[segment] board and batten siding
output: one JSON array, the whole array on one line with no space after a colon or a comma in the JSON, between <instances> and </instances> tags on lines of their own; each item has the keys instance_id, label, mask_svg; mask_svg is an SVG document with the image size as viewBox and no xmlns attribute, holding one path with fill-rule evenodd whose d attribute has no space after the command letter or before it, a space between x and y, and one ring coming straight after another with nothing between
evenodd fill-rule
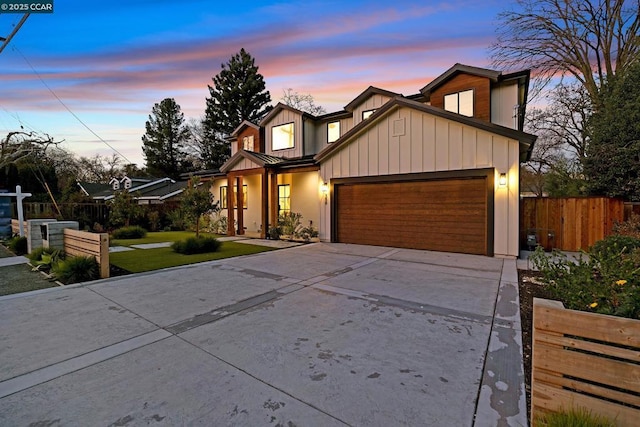
<instances>
[{"instance_id":1,"label":"board and batten siding","mask_svg":"<svg viewBox=\"0 0 640 427\"><path fill-rule=\"evenodd\" d=\"M249 169L259 168L263 167L256 163L251 160L246 158L243 158L237 162L231 169L230 171L241 171Z\"/></svg>"},{"instance_id":2,"label":"board and batten siding","mask_svg":"<svg viewBox=\"0 0 640 427\"><path fill-rule=\"evenodd\" d=\"M283 109L265 125L265 148L264 152L269 155L280 157L294 158L303 156L303 122L302 115L293 111L287 109ZM294 123L294 147L290 149L276 150L272 149L272 127L288 123Z\"/></svg>"},{"instance_id":3,"label":"board and batten siding","mask_svg":"<svg viewBox=\"0 0 640 427\"><path fill-rule=\"evenodd\" d=\"M374 94L368 98L363 102L356 107L353 111L353 125L354 127L362 121L362 114L364 111L378 109L386 103L391 99L389 96L378 94ZM341 134L347 131L345 130L343 132L341 128Z\"/></svg>"},{"instance_id":4,"label":"board and batten siding","mask_svg":"<svg viewBox=\"0 0 640 427\"><path fill-rule=\"evenodd\" d=\"M517 129L516 116L516 110L518 103L518 86L516 82L494 87L491 91L491 121L496 124L514 129Z\"/></svg>"},{"instance_id":5,"label":"board and batten siding","mask_svg":"<svg viewBox=\"0 0 640 427\"><path fill-rule=\"evenodd\" d=\"M495 255L517 256L519 249L518 236L519 194L518 182L519 164L519 145L518 141L423 112L403 107L394 110L381 118L371 127L322 162L320 172L322 181L329 183L336 178L343 178L490 168L495 168L494 209L494 251ZM330 205L321 205L321 239L329 241L331 234ZM499 173L507 173L508 183L506 187L499 187Z\"/></svg>"}]
</instances>

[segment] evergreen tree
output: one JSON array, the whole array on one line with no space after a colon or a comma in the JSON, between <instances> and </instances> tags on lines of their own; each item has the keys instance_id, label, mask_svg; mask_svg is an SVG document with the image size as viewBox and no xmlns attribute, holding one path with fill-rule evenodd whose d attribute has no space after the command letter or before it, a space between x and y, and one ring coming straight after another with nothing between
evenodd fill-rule
<instances>
[{"instance_id":1,"label":"evergreen tree","mask_svg":"<svg viewBox=\"0 0 640 427\"><path fill-rule=\"evenodd\" d=\"M589 129L591 133L591 139L587 149L587 156L584 171L589 181L589 186L592 194L614 197L620 197L633 201L640 201L640 84L640 63L635 63L623 77L616 76L608 80L601 94L600 108L595 111L589 122Z\"/></svg>"},{"instance_id":2,"label":"evergreen tree","mask_svg":"<svg viewBox=\"0 0 640 427\"><path fill-rule=\"evenodd\" d=\"M161 177L167 176L176 179L180 173L189 171L190 164L187 160L187 154L184 147L189 139L189 130L185 123L183 114L180 107L173 98L166 98L159 103L155 103L146 125L146 134L142 137L143 145L143 151L149 173Z\"/></svg>"},{"instance_id":3,"label":"evergreen tree","mask_svg":"<svg viewBox=\"0 0 640 427\"><path fill-rule=\"evenodd\" d=\"M258 123L271 108L269 104L271 100L270 94L266 89L263 76L259 73L253 57L242 48L241 51L230 58L229 63L221 65L222 69L219 74L212 78L214 86L209 86L210 97L206 98L206 109L203 123L204 137L210 146L208 150L203 150L203 159L206 166L212 168L221 166L229 157L229 145L224 138L229 135L245 120Z\"/></svg>"}]
</instances>

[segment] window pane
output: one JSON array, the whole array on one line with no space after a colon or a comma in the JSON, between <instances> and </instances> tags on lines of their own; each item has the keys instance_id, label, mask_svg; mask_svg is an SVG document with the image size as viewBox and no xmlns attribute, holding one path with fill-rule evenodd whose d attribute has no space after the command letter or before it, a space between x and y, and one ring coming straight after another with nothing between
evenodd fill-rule
<instances>
[{"instance_id":1,"label":"window pane","mask_svg":"<svg viewBox=\"0 0 640 427\"><path fill-rule=\"evenodd\" d=\"M294 123L289 123L283 125L272 127L272 150L278 150L292 148L294 147Z\"/></svg>"},{"instance_id":2,"label":"window pane","mask_svg":"<svg viewBox=\"0 0 640 427\"><path fill-rule=\"evenodd\" d=\"M248 189L247 185L243 185L243 209L247 209L248 207ZM238 204L237 202L238 198L238 190L237 186L234 186L235 191L234 194L234 208L236 208L237 210Z\"/></svg>"},{"instance_id":3,"label":"window pane","mask_svg":"<svg viewBox=\"0 0 640 427\"><path fill-rule=\"evenodd\" d=\"M362 116L363 120L365 120L369 118L375 111L375 109L371 109L373 110L369 110L363 111Z\"/></svg>"},{"instance_id":4,"label":"window pane","mask_svg":"<svg viewBox=\"0 0 640 427\"><path fill-rule=\"evenodd\" d=\"M467 90L459 93L459 114L471 117L473 117L473 90Z\"/></svg>"},{"instance_id":5,"label":"window pane","mask_svg":"<svg viewBox=\"0 0 640 427\"><path fill-rule=\"evenodd\" d=\"M327 142L330 143L336 141L340 136L340 123L341 122L338 121L334 122L328 123L328 137Z\"/></svg>"},{"instance_id":6,"label":"window pane","mask_svg":"<svg viewBox=\"0 0 640 427\"><path fill-rule=\"evenodd\" d=\"M249 151L253 151L254 149L254 138L252 134L251 136L247 136L243 138L243 149Z\"/></svg>"},{"instance_id":7,"label":"window pane","mask_svg":"<svg viewBox=\"0 0 640 427\"><path fill-rule=\"evenodd\" d=\"M227 186L221 186L220 189L220 205L221 209L227 209L228 205L227 204Z\"/></svg>"},{"instance_id":8,"label":"window pane","mask_svg":"<svg viewBox=\"0 0 640 427\"><path fill-rule=\"evenodd\" d=\"M278 185L278 194L279 212L290 212L290 187L287 183L286 185Z\"/></svg>"},{"instance_id":9,"label":"window pane","mask_svg":"<svg viewBox=\"0 0 640 427\"><path fill-rule=\"evenodd\" d=\"M445 95L444 98L444 109L451 112L458 113L458 95L457 93L455 94Z\"/></svg>"}]
</instances>

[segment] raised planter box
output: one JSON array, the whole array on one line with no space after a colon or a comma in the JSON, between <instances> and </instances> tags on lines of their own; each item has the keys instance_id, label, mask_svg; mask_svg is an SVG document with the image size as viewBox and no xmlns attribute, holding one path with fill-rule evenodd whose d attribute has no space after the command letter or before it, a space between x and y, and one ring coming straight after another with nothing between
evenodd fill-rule
<instances>
[{"instance_id":1,"label":"raised planter box","mask_svg":"<svg viewBox=\"0 0 640 427\"><path fill-rule=\"evenodd\" d=\"M566 309L561 302L534 298L533 323L531 415L533 421L544 412L553 412L575 408L582 408L613 420L620 426L638 426L640 418L640 320L629 319Z\"/></svg>"}]
</instances>

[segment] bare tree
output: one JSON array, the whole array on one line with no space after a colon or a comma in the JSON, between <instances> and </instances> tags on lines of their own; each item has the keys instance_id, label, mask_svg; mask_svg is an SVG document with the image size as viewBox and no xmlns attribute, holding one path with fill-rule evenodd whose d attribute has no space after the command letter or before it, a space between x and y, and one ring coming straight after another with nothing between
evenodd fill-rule
<instances>
[{"instance_id":1,"label":"bare tree","mask_svg":"<svg viewBox=\"0 0 640 427\"><path fill-rule=\"evenodd\" d=\"M123 170L121 166L122 160L118 155L114 154L110 157L98 155L97 154L92 157L81 157L77 160L79 168L77 179L80 181L103 183L107 183L112 178L121 174Z\"/></svg>"},{"instance_id":2,"label":"bare tree","mask_svg":"<svg viewBox=\"0 0 640 427\"><path fill-rule=\"evenodd\" d=\"M545 194L546 188L546 177L549 172L554 166L563 156L563 136L555 129L549 126L547 110L539 109L530 109L528 113L527 132L534 133L538 135L530 160L526 163L522 165L521 174L521 190L527 192L533 192L536 196L541 197Z\"/></svg>"},{"instance_id":3,"label":"bare tree","mask_svg":"<svg viewBox=\"0 0 640 427\"><path fill-rule=\"evenodd\" d=\"M628 67L640 58L640 1L634 0L516 0L517 9L501 13L497 41L491 48L494 65L499 68L531 68L535 77L535 88L539 89L545 85L555 76L573 76L584 86L590 99L596 103L605 78L624 73Z\"/></svg>"},{"instance_id":4,"label":"bare tree","mask_svg":"<svg viewBox=\"0 0 640 427\"><path fill-rule=\"evenodd\" d=\"M38 134L34 132L16 131L11 131L0 142L0 169L5 167L22 159L40 152L44 152L49 146L56 145L63 141L56 141L50 136L46 134Z\"/></svg>"},{"instance_id":5,"label":"bare tree","mask_svg":"<svg viewBox=\"0 0 640 427\"><path fill-rule=\"evenodd\" d=\"M298 110L306 112L312 115L320 115L325 113L326 111L323 107L315 104L315 101L313 96L309 94L302 94L295 91L291 88L283 90L283 96L281 100L282 103Z\"/></svg>"},{"instance_id":6,"label":"bare tree","mask_svg":"<svg viewBox=\"0 0 640 427\"><path fill-rule=\"evenodd\" d=\"M577 84L566 85L560 84L548 93L548 106L543 109L534 108L529 112L527 126L529 132L543 136L547 139L551 138L556 148L564 150L569 157L575 159L581 164L585 157L589 139L587 127L589 118L592 113L592 104L586 91L581 85Z\"/></svg>"}]
</instances>

